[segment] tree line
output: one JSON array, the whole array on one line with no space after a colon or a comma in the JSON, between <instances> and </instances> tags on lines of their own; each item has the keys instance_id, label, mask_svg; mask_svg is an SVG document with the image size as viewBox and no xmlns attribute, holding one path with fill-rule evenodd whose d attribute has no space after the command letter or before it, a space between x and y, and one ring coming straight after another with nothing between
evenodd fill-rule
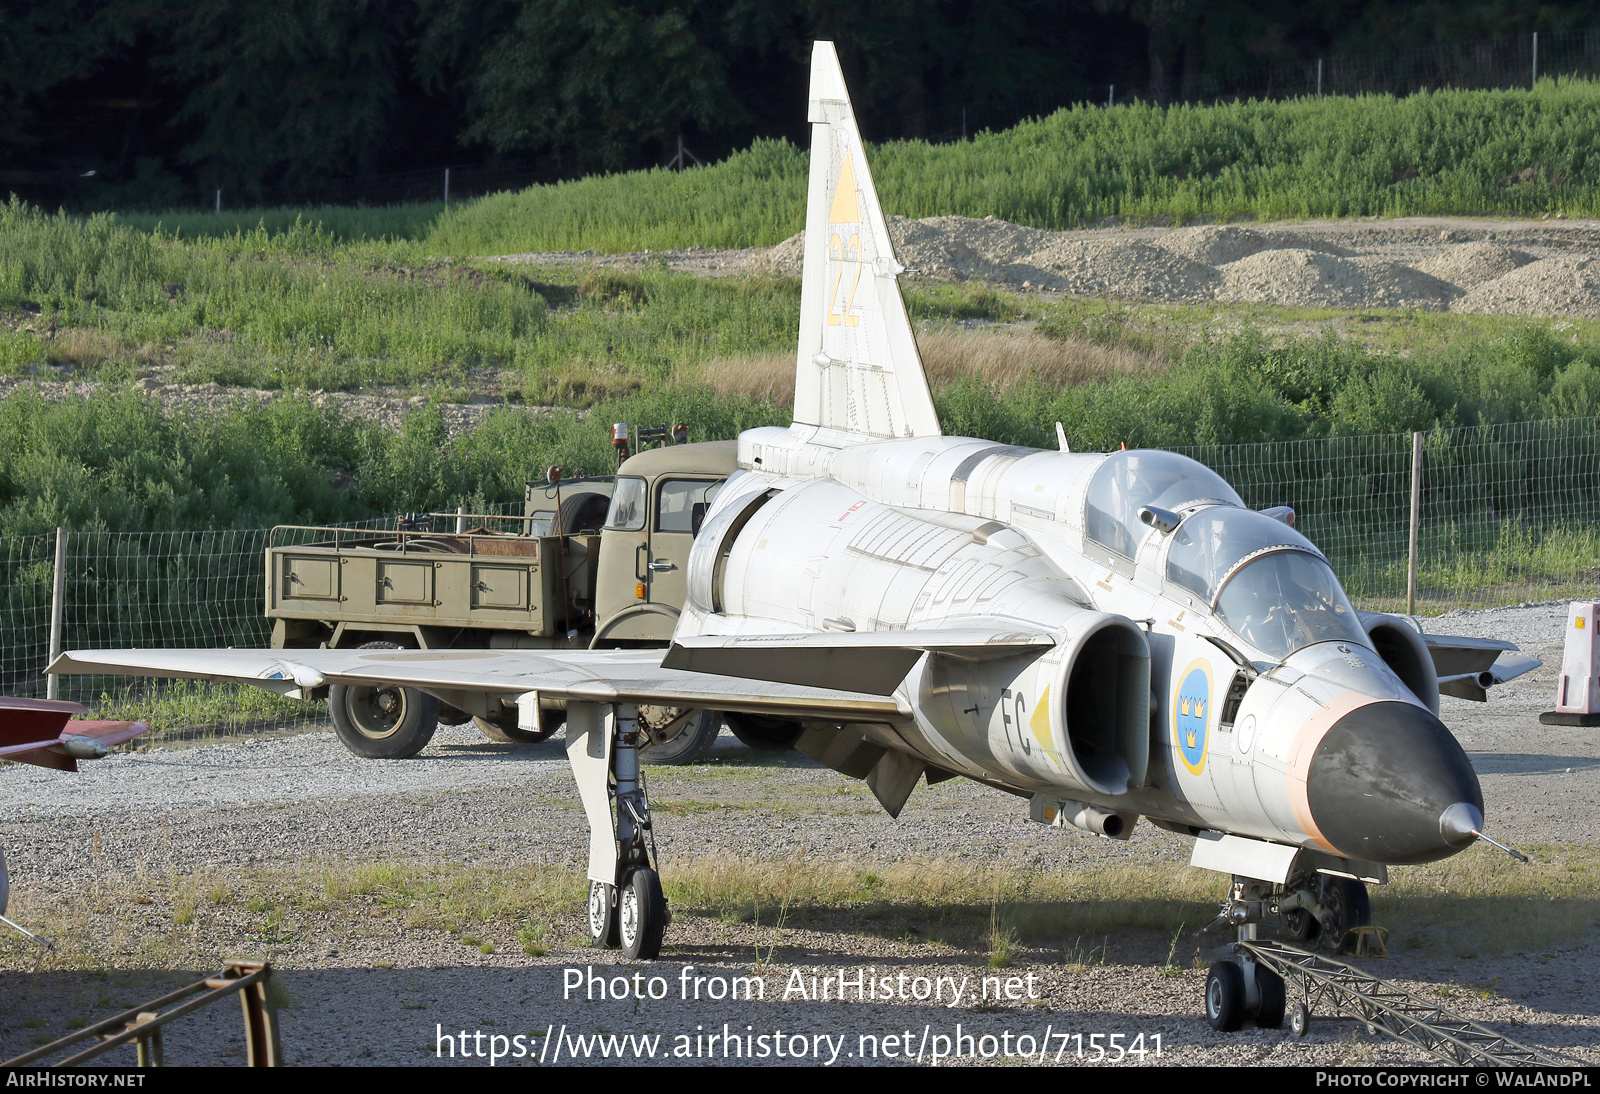
<instances>
[{"instance_id":1,"label":"tree line","mask_svg":"<svg viewBox=\"0 0 1600 1094\"><path fill-rule=\"evenodd\" d=\"M806 142L803 108L811 40L835 40L868 139L916 137L970 115L974 124L1001 125L1068 102L1104 99L1107 85L1149 89L1152 99L1200 82L1203 76L1320 56L1585 25L1591 16L1577 0L1426 0L652 0L57 0L52 4L0 4L0 187L50 207L79 209L187 207L218 187L236 204L334 179L424 167L518 161L549 180L663 164L682 142L702 161L716 158L761 136Z\"/></svg>"}]
</instances>

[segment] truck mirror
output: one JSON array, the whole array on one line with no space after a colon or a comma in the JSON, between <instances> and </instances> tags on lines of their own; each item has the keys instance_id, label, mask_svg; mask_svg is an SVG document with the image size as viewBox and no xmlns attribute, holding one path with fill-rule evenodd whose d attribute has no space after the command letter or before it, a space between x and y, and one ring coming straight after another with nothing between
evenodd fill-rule
<instances>
[{"instance_id":1,"label":"truck mirror","mask_svg":"<svg viewBox=\"0 0 1600 1094\"><path fill-rule=\"evenodd\" d=\"M697 502L693 504L691 512L691 527L692 535L697 535L705 518L708 507L707 503L703 502Z\"/></svg>"}]
</instances>

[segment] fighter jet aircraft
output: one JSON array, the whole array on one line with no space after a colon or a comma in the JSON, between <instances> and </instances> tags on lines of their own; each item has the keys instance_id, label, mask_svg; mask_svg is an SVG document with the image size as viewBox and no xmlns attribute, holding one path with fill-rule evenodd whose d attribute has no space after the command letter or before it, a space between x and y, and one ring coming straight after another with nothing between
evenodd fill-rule
<instances>
[{"instance_id":1,"label":"fighter jet aircraft","mask_svg":"<svg viewBox=\"0 0 1600 1094\"><path fill-rule=\"evenodd\" d=\"M798 721L801 750L850 777L864 778L888 813L897 816L917 784L962 776L1026 799L1032 819L1127 840L1139 819L1195 839L1193 862L1235 878L1226 918L1248 933L1264 918L1281 918L1299 937L1339 936L1368 917L1364 883L1385 881L1387 867L1442 859L1473 843L1483 828L1481 788L1467 757L1438 716L1440 690L1472 695L1537 663L1498 661L1510 644L1426 636L1400 618L1357 612L1319 548L1297 531L1289 508L1252 512L1222 478L1196 461L1161 451L1076 452L1040 451L942 434L897 282L897 263L832 44L815 45L808 112L813 129L793 426L752 429L738 437L738 464L700 523L688 566L686 603L669 651L124 651L67 653L50 670L243 680L287 694L318 696L331 684L405 684L466 710L485 694L516 699L526 728L538 726L540 698L566 703L568 753L590 824L590 928L595 942L654 957L669 917L650 844L651 812L637 771L640 745L672 735L696 707ZM1282 1022L1284 992L1268 969L1222 971L1214 1023Z\"/></svg>"},{"instance_id":2,"label":"fighter jet aircraft","mask_svg":"<svg viewBox=\"0 0 1600 1094\"><path fill-rule=\"evenodd\" d=\"M79 760L104 758L111 746L129 740L149 730L147 723L82 720L70 721L72 715L86 713L88 709L76 703L47 700L25 699L0 696L0 758L75 773ZM9 898L9 880L4 855L0 852L0 922L10 926L31 938L38 937L5 917Z\"/></svg>"}]
</instances>

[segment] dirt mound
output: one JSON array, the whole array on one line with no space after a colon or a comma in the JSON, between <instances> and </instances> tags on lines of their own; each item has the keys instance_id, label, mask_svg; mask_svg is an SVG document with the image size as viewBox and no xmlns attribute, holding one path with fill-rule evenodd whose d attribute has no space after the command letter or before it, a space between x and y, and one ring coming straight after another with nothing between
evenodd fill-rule
<instances>
[{"instance_id":1,"label":"dirt mound","mask_svg":"<svg viewBox=\"0 0 1600 1094\"><path fill-rule=\"evenodd\" d=\"M1479 241L1459 245L1434 258L1418 263L1416 268L1427 274L1465 289L1493 280L1535 261L1534 256L1497 243Z\"/></svg>"},{"instance_id":2,"label":"dirt mound","mask_svg":"<svg viewBox=\"0 0 1600 1094\"><path fill-rule=\"evenodd\" d=\"M1000 268L1018 261L1050 239L1053 233L1012 224L991 216L982 220L958 216L937 216L918 221L892 215L885 219L898 260L916 275L945 279L992 278ZM800 232L772 248L756 264L760 268L799 277L803 265L805 232Z\"/></svg>"},{"instance_id":3,"label":"dirt mound","mask_svg":"<svg viewBox=\"0 0 1600 1094\"><path fill-rule=\"evenodd\" d=\"M991 217L982 220L958 216L940 216L917 221L899 217L888 218L889 230L900 262L916 271L965 277L982 276L996 269L1019 261L1046 244L1053 233L1016 225Z\"/></svg>"},{"instance_id":4,"label":"dirt mound","mask_svg":"<svg viewBox=\"0 0 1600 1094\"><path fill-rule=\"evenodd\" d=\"M1217 300L1305 307L1412 307L1434 309L1443 308L1457 292L1450 285L1410 267L1375 259L1345 258L1318 251L1290 248L1260 252L1221 268L1222 285L1216 295Z\"/></svg>"},{"instance_id":5,"label":"dirt mound","mask_svg":"<svg viewBox=\"0 0 1600 1094\"><path fill-rule=\"evenodd\" d=\"M1600 315L1600 292L1588 281L1589 254L1600 260L1600 238L1590 226L1459 226L1440 221L1399 225L1343 223L1329 225L1201 226L1164 230L1146 229L1051 233L989 218L942 216L918 221L888 217L890 235L910 279L979 280L1030 291L1186 303L1214 300L1302 307L1455 309L1532 315ZM754 268L799 276L803 261L803 232L754 258Z\"/></svg>"},{"instance_id":6,"label":"dirt mound","mask_svg":"<svg viewBox=\"0 0 1600 1094\"><path fill-rule=\"evenodd\" d=\"M1485 314L1600 316L1600 266L1591 257L1559 256L1533 262L1473 288L1453 306L1453 310Z\"/></svg>"},{"instance_id":7,"label":"dirt mound","mask_svg":"<svg viewBox=\"0 0 1600 1094\"><path fill-rule=\"evenodd\" d=\"M1219 266L1237 261L1274 245L1268 238L1257 231L1229 226L1200 226L1176 229L1154 240L1157 246L1203 264Z\"/></svg>"},{"instance_id":8,"label":"dirt mound","mask_svg":"<svg viewBox=\"0 0 1600 1094\"><path fill-rule=\"evenodd\" d=\"M1221 278L1216 268L1145 242L1102 239L1076 240L1059 236L1021 262L1002 268L1005 279L1017 285L1029 280L1033 286L1057 289L1076 295L1101 295L1145 299L1196 302L1212 299Z\"/></svg>"}]
</instances>

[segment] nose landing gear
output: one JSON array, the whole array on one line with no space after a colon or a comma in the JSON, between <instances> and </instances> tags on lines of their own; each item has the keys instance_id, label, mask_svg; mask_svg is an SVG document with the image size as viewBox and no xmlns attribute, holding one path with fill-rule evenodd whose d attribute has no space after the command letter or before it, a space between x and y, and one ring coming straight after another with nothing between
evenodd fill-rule
<instances>
[{"instance_id":1,"label":"nose landing gear","mask_svg":"<svg viewBox=\"0 0 1600 1094\"><path fill-rule=\"evenodd\" d=\"M1283 979L1273 970L1255 961L1249 950L1241 949L1236 956L1215 962L1208 973L1205 998L1207 1019L1212 1028L1220 1032L1238 1031L1247 1019L1253 1019L1259 1028L1282 1028L1286 1008L1286 991ZM1240 942L1256 939L1256 927L1271 899L1273 886L1269 883L1236 877L1221 919L1237 926Z\"/></svg>"}]
</instances>

